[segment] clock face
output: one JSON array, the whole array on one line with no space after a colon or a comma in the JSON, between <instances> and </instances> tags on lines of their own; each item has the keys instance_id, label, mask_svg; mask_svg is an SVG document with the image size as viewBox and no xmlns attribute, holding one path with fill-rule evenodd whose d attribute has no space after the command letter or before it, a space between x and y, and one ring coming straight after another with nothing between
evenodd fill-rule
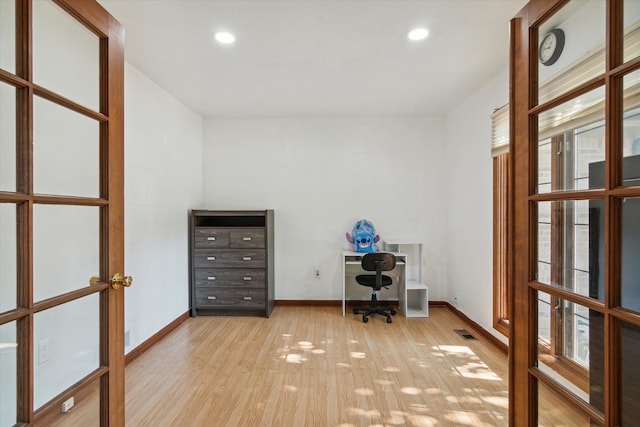
<instances>
[{"instance_id":1,"label":"clock face","mask_svg":"<svg viewBox=\"0 0 640 427\"><path fill-rule=\"evenodd\" d=\"M552 56L556 48L557 44L557 39L554 33L550 33L546 35L541 44L539 53L540 59L543 63L547 62Z\"/></svg>"},{"instance_id":2,"label":"clock face","mask_svg":"<svg viewBox=\"0 0 640 427\"><path fill-rule=\"evenodd\" d=\"M564 42L565 42L563 30L556 28L545 35L539 47L539 60L544 65L549 66L555 63L560 56L564 47Z\"/></svg>"}]
</instances>

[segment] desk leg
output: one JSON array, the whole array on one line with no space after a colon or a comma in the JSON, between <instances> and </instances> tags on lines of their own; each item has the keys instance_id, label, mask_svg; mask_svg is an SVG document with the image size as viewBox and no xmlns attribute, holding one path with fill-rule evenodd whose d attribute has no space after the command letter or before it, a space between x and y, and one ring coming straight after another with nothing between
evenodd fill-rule
<instances>
[{"instance_id":1,"label":"desk leg","mask_svg":"<svg viewBox=\"0 0 640 427\"><path fill-rule=\"evenodd\" d=\"M345 292L346 280L345 282L346 266L346 257L342 255L342 313L344 318L346 314L345 300L346 296Z\"/></svg>"}]
</instances>

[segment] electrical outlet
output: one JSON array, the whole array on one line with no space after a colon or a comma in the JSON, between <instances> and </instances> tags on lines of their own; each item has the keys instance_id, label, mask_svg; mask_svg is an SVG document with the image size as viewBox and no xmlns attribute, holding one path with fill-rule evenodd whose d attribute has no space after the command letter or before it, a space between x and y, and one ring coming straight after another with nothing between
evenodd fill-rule
<instances>
[{"instance_id":1,"label":"electrical outlet","mask_svg":"<svg viewBox=\"0 0 640 427\"><path fill-rule=\"evenodd\" d=\"M71 397L62 403L61 407L61 411L64 413L65 413L72 409L75 403L74 401L74 397L73 396Z\"/></svg>"},{"instance_id":2,"label":"electrical outlet","mask_svg":"<svg viewBox=\"0 0 640 427\"><path fill-rule=\"evenodd\" d=\"M49 361L50 357L50 338L46 338L44 339L39 341L38 350L38 363L41 364L45 363L45 362Z\"/></svg>"}]
</instances>

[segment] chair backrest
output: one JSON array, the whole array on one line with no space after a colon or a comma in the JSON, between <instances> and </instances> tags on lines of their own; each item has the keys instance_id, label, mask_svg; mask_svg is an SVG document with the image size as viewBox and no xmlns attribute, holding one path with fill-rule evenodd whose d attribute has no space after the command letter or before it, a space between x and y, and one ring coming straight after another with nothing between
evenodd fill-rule
<instances>
[{"instance_id":1,"label":"chair backrest","mask_svg":"<svg viewBox=\"0 0 640 427\"><path fill-rule=\"evenodd\" d=\"M369 253L363 256L361 264L363 269L367 271L376 271L378 263L381 267L381 271L388 271L394 269L396 264L396 259L394 255L390 253L379 252L377 253Z\"/></svg>"}]
</instances>

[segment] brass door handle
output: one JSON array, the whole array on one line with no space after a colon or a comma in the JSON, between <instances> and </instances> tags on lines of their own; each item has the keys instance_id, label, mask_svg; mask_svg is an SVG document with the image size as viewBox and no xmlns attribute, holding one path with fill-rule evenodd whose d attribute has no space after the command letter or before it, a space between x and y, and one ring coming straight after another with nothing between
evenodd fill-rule
<instances>
[{"instance_id":1,"label":"brass door handle","mask_svg":"<svg viewBox=\"0 0 640 427\"><path fill-rule=\"evenodd\" d=\"M111 286L115 289L119 289L122 286L126 287L130 287L132 284L133 278L130 276L124 276L119 273L115 273L111 279L110 282Z\"/></svg>"}]
</instances>

